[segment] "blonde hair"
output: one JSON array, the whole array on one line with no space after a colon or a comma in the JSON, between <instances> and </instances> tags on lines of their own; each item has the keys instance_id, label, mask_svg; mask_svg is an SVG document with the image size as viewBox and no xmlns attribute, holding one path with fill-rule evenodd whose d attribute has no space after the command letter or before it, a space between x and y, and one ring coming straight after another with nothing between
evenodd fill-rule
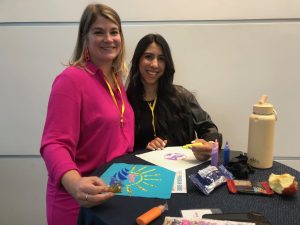
<instances>
[{"instance_id":1,"label":"blonde hair","mask_svg":"<svg viewBox=\"0 0 300 225\"><path fill-rule=\"evenodd\" d=\"M92 25L97 19L98 16L101 16L111 21L117 25L119 29L121 38L121 48L120 52L116 58L113 62L113 68L114 72L118 74L123 75L127 74L127 66L125 60L125 43L123 33L121 25L121 21L119 16L115 10L103 4L89 4L85 9L81 17L78 33L77 40L73 55L69 63L69 65L85 67L84 51L86 47L87 37L89 31Z\"/></svg>"}]
</instances>

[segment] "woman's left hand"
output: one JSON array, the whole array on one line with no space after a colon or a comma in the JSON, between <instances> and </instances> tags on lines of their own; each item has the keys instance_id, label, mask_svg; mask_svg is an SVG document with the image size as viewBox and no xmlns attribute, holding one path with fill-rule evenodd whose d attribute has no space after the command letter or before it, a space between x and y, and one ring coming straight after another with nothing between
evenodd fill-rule
<instances>
[{"instance_id":1,"label":"woman's left hand","mask_svg":"<svg viewBox=\"0 0 300 225\"><path fill-rule=\"evenodd\" d=\"M200 161L204 161L208 160L211 156L212 148L213 144L212 142L208 142L203 139L197 139L192 143L200 143L204 144L200 146L192 146L191 149L192 150L194 155L196 159Z\"/></svg>"},{"instance_id":2,"label":"woman's left hand","mask_svg":"<svg viewBox=\"0 0 300 225\"><path fill-rule=\"evenodd\" d=\"M167 141L168 140L162 140L161 138L157 137L151 141L147 144L146 149L151 150L160 150L164 149L165 145L166 147Z\"/></svg>"}]
</instances>

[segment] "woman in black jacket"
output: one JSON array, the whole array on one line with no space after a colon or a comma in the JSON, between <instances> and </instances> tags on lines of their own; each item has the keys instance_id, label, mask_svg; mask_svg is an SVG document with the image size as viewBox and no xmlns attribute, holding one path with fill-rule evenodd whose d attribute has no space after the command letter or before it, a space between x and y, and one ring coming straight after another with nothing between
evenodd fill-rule
<instances>
[{"instance_id":1,"label":"woman in black jacket","mask_svg":"<svg viewBox=\"0 0 300 225\"><path fill-rule=\"evenodd\" d=\"M193 141L197 138L196 142L203 142L203 147L193 147L192 149L199 152L199 157L195 156L199 159L207 159L210 155L212 145L209 141L222 140L217 127L212 121L208 113L201 108L193 94L183 87L178 85L174 85L173 81L175 70L171 53L168 43L160 34L148 34L139 41L135 50L131 63L131 67L127 83L127 95L135 113L135 149L144 149L155 150L162 149L166 146L177 146L184 145Z\"/></svg>"}]
</instances>

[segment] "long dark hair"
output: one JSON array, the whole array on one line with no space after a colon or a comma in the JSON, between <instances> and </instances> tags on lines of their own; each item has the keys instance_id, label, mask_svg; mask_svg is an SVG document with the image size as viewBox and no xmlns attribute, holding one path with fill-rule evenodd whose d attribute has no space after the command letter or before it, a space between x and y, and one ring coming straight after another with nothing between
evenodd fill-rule
<instances>
[{"instance_id":1,"label":"long dark hair","mask_svg":"<svg viewBox=\"0 0 300 225\"><path fill-rule=\"evenodd\" d=\"M165 69L164 74L160 77L157 92L156 119L155 123L158 137L165 138L171 141L170 145L174 145L184 143L188 143L186 132L186 128L183 122L179 122L179 120L186 121L186 115L183 101L178 94L174 85L173 82L175 70L170 48L166 40L160 34L148 34L139 41L137 45L131 61L131 65L127 85L127 95L135 113L135 132L139 132L141 120L141 110L144 99L143 100L144 92L144 87L141 81L141 75L139 69L139 65L140 59L149 45L154 42L161 47L165 60ZM171 143L177 141L178 143Z\"/></svg>"}]
</instances>

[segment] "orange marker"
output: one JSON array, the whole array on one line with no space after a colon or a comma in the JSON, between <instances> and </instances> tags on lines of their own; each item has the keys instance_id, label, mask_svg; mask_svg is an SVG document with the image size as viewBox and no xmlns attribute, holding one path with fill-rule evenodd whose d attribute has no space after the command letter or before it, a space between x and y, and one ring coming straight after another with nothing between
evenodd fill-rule
<instances>
[{"instance_id":1,"label":"orange marker","mask_svg":"<svg viewBox=\"0 0 300 225\"><path fill-rule=\"evenodd\" d=\"M163 204L165 205L160 205L156 207L154 207L148 211L137 218L136 221L138 225L146 225L150 223L152 221L158 217L166 210L167 210L167 203Z\"/></svg>"}]
</instances>

